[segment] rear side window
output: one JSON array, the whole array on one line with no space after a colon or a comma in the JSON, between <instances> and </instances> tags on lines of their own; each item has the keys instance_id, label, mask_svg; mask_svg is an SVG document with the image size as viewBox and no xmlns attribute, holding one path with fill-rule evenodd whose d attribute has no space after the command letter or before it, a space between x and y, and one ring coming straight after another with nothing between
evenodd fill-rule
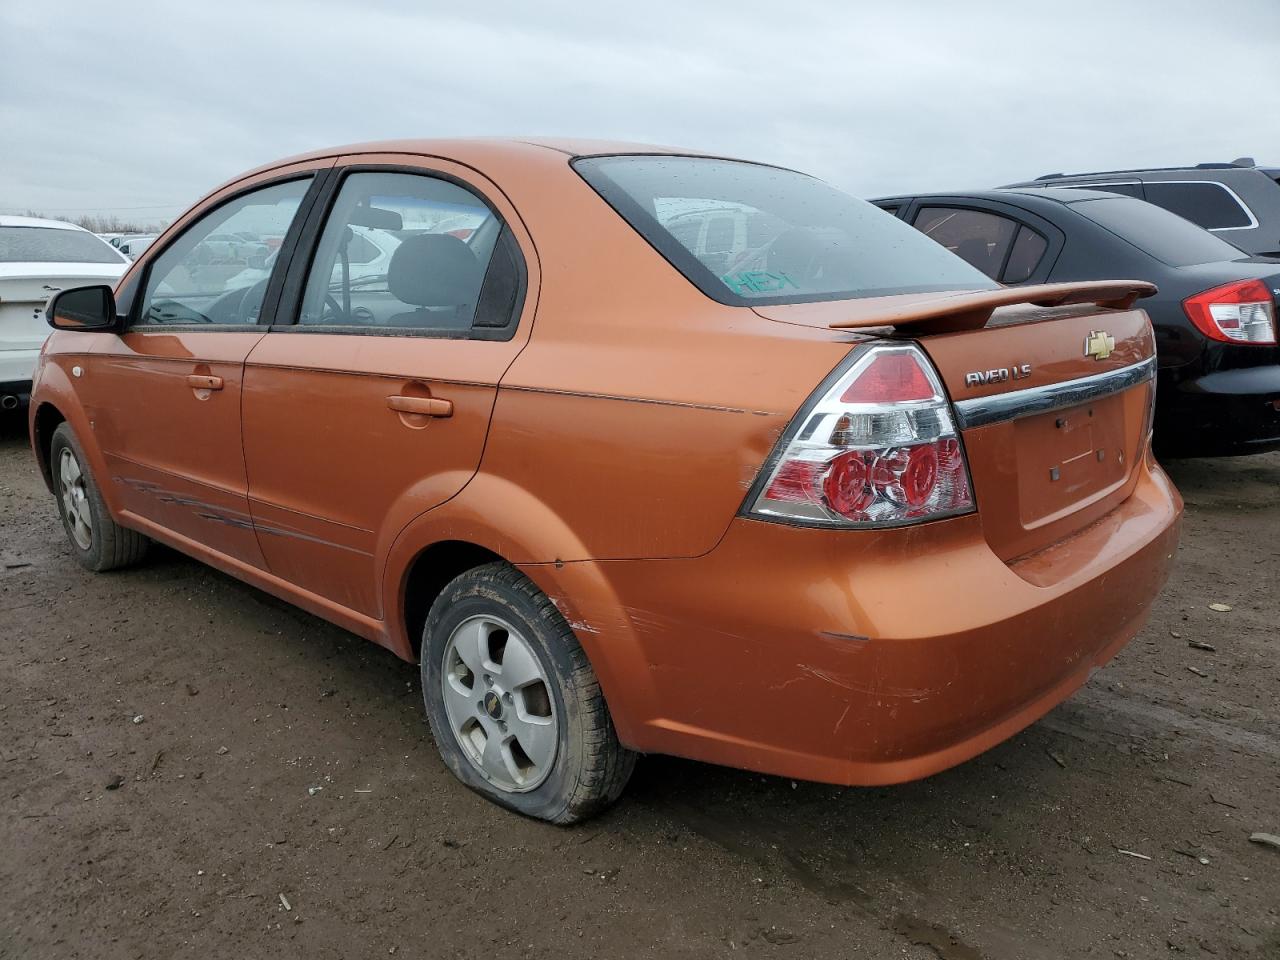
<instances>
[{"instance_id":1,"label":"rear side window","mask_svg":"<svg viewBox=\"0 0 1280 960\"><path fill-rule=\"evenodd\" d=\"M1037 269L1048 247L1047 240L1037 232L1022 224L1019 229L1001 279L1005 283L1019 283L1028 279Z\"/></svg>"},{"instance_id":2,"label":"rear side window","mask_svg":"<svg viewBox=\"0 0 1280 960\"><path fill-rule=\"evenodd\" d=\"M669 262L713 300L732 305L821 301L917 292L993 288L993 281L889 214L801 173L755 164L693 157L616 156L579 159L573 166L596 191Z\"/></svg>"},{"instance_id":3,"label":"rear side window","mask_svg":"<svg viewBox=\"0 0 1280 960\"><path fill-rule=\"evenodd\" d=\"M81 230L43 227L9 226L0 228L0 262L55 262L123 264L123 260L108 244L92 234Z\"/></svg>"},{"instance_id":4,"label":"rear side window","mask_svg":"<svg viewBox=\"0 0 1280 960\"><path fill-rule=\"evenodd\" d=\"M1121 197L1079 201L1070 204L1071 209L1100 225L1158 260L1172 266L1186 266L1203 263L1235 260L1247 256L1245 252L1183 218L1155 204Z\"/></svg>"},{"instance_id":5,"label":"rear side window","mask_svg":"<svg viewBox=\"0 0 1280 960\"><path fill-rule=\"evenodd\" d=\"M473 327L506 327L513 314L519 283L519 252L503 223L481 198L455 183L425 175L384 172L354 172L343 181L311 262L298 323L305 325L413 329L440 333L472 331Z\"/></svg>"},{"instance_id":6,"label":"rear side window","mask_svg":"<svg viewBox=\"0 0 1280 960\"><path fill-rule=\"evenodd\" d=\"M917 229L993 279L998 277L1013 243L1019 225L1012 220L984 211L945 207L924 207L917 213L914 224Z\"/></svg>"},{"instance_id":7,"label":"rear side window","mask_svg":"<svg viewBox=\"0 0 1280 960\"><path fill-rule=\"evenodd\" d=\"M1220 229L1245 228L1255 225L1254 220L1238 199L1223 185L1211 182L1146 182L1145 187L1146 200L1179 215L1206 229Z\"/></svg>"}]
</instances>

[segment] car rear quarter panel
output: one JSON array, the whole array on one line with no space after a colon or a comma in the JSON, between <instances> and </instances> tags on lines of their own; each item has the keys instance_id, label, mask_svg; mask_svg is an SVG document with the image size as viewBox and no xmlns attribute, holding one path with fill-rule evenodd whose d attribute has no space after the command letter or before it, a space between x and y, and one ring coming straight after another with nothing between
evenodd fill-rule
<instances>
[{"instance_id":1,"label":"car rear quarter panel","mask_svg":"<svg viewBox=\"0 0 1280 960\"><path fill-rule=\"evenodd\" d=\"M858 338L825 331L796 330L760 318L747 309L724 306L711 301L678 273L575 174L563 155L551 163L546 182L499 177L525 219L542 262L543 280L533 337L502 380L481 474L516 485L568 523L576 542L511 559L522 561L688 556L708 551L716 543L790 416Z\"/></svg>"},{"instance_id":2,"label":"car rear quarter panel","mask_svg":"<svg viewBox=\"0 0 1280 960\"><path fill-rule=\"evenodd\" d=\"M532 337L501 381L480 470L456 497L409 522L389 551L383 591L403 603L405 577L414 557L433 543L454 539L478 544L519 565L548 565L538 584L561 603L572 623L588 621L580 606L597 605L599 580L592 574L566 572L574 561L698 556L711 550L726 531L765 458L797 408L862 336L772 322L746 309L715 304L681 276L572 171L567 155L542 149L518 165L498 155L481 170L507 194L527 228L542 274ZM393 650L411 646L392 614L388 622ZM618 616L602 599L590 614L595 623ZM593 635L582 635L589 654Z\"/></svg>"}]
</instances>

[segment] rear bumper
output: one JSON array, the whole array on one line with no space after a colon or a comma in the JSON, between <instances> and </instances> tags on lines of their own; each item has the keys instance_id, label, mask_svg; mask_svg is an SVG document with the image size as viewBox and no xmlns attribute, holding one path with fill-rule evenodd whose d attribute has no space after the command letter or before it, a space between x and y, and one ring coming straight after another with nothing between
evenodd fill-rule
<instances>
[{"instance_id":1,"label":"rear bumper","mask_svg":"<svg viewBox=\"0 0 1280 960\"><path fill-rule=\"evenodd\" d=\"M961 762L1013 735L1066 698L1140 629L1168 572L1176 548L1181 501L1162 471L1144 466L1133 496L1102 519L1072 537L1013 565L1004 564L986 545L977 515L907 529L844 534L738 519L714 552L694 560L627 561L600 564L621 609L602 620L573 622L598 671L625 742L642 751L674 754L773 774L843 784L886 784L924 777Z\"/></svg>"},{"instance_id":2,"label":"rear bumper","mask_svg":"<svg viewBox=\"0 0 1280 960\"><path fill-rule=\"evenodd\" d=\"M39 348L33 349L11 350L0 349L0 396L21 394L24 399L30 394L33 372L40 354Z\"/></svg>"},{"instance_id":3,"label":"rear bumper","mask_svg":"<svg viewBox=\"0 0 1280 960\"><path fill-rule=\"evenodd\" d=\"M1280 365L1269 365L1216 371L1202 376L1173 383L1161 382L1158 392L1155 436L1158 453L1163 456L1203 456L1248 454L1280 449Z\"/></svg>"}]
</instances>

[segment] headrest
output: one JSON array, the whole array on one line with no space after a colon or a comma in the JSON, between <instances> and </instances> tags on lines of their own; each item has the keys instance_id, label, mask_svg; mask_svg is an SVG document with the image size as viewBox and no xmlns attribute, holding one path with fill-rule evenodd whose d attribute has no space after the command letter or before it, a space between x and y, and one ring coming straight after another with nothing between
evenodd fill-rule
<instances>
[{"instance_id":1,"label":"headrest","mask_svg":"<svg viewBox=\"0 0 1280 960\"><path fill-rule=\"evenodd\" d=\"M422 234L405 239L395 251L388 266L387 279L389 292L403 302L424 307L453 306L471 303L476 299L483 280L483 270L468 245L458 238L447 234Z\"/></svg>"}]
</instances>

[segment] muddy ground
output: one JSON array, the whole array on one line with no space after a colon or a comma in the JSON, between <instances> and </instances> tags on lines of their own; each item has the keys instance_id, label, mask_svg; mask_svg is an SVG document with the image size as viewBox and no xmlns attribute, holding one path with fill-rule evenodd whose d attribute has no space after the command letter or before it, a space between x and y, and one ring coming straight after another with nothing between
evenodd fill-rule
<instances>
[{"instance_id":1,"label":"muddy ground","mask_svg":"<svg viewBox=\"0 0 1280 960\"><path fill-rule=\"evenodd\" d=\"M923 782L889 789L837 789L655 757L643 759L623 800L608 816L567 831L503 813L458 785L441 765L422 717L416 669L380 649L166 549L132 571L92 576L73 562L20 430L12 422L0 431L0 957L469 957L1051 958L1074 957L1280 957L1280 851L1248 841L1251 831L1280 832L1280 641L1280 456L1170 464L1188 504L1181 557L1146 630L1078 695L1019 736L972 762Z\"/></svg>"}]
</instances>

